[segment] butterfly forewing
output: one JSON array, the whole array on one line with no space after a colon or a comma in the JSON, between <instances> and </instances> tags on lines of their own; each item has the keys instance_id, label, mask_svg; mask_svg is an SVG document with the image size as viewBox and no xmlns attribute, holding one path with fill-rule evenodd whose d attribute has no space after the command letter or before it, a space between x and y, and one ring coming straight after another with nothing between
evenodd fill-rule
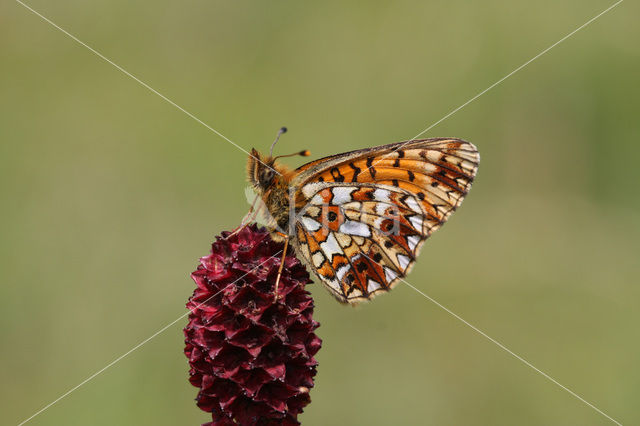
<instances>
[{"instance_id":1,"label":"butterfly forewing","mask_svg":"<svg viewBox=\"0 0 640 426\"><path fill-rule=\"evenodd\" d=\"M302 166L292 180L293 187L297 189L296 206L300 210L297 216L295 245L300 253L339 301L352 303L368 299L381 292L387 291L409 272L424 240L444 223L466 195L477 170L479 155L473 144L457 139L427 139L397 143L328 157Z\"/></svg>"}]
</instances>

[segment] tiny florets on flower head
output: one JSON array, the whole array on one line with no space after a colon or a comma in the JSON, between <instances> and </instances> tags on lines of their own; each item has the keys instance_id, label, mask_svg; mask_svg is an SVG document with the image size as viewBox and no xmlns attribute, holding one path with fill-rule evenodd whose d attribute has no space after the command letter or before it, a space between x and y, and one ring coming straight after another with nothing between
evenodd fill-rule
<instances>
[{"instance_id":1,"label":"tiny florets on flower head","mask_svg":"<svg viewBox=\"0 0 640 426\"><path fill-rule=\"evenodd\" d=\"M200 259L200 264L192 276L197 286L187 305L190 312L188 325L184 329L186 347L185 352L190 364L190 382L200 389L196 399L198 407L212 414L213 421L207 425L298 425L297 416L310 401L309 394L317 364L313 357L321 346L321 340L313 333L319 324L312 319L314 301L303 286L311 282L305 268L293 254L287 254L279 285L276 300L274 286L284 247L282 243L274 242L267 231L251 225L236 234L224 233L212 245L211 254Z\"/></svg>"}]
</instances>

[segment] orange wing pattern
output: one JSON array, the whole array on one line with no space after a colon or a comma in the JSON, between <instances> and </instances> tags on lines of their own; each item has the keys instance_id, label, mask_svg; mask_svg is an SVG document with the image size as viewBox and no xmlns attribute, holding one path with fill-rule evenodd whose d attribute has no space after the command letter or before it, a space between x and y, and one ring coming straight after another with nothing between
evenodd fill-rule
<instances>
[{"instance_id":1,"label":"orange wing pattern","mask_svg":"<svg viewBox=\"0 0 640 426\"><path fill-rule=\"evenodd\" d=\"M298 169L292 183L299 190L296 196L297 215L294 245L301 256L339 301L353 303L369 299L379 293L387 291L409 272L424 240L443 224L462 201L469 189L477 171L480 156L473 144L457 139L425 139L398 143L338 155L311 162Z\"/></svg>"}]
</instances>

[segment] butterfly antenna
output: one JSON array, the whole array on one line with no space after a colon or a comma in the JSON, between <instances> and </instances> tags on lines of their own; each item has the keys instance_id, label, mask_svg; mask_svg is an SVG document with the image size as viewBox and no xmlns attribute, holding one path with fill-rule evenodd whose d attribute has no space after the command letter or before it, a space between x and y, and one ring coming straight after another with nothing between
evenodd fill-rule
<instances>
[{"instance_id":1,"label":"butterfly antenna","mask_svg":"<svg viewBox=\"0 0 640 426\"><path fill-rule=\"evenodd\" d=\"M280 128L274 141L271 146L270 151L270 157L272 157L273 150L275 145L278 141L281 135L287 132L287 128L285 127L281 127L283 128Z\"/></svg>"},{"instance_id":2,"label":"butterfly antenna","mask_svg":"<svg viewBox=\"0 0 640 426\"><path fill-rule=\"evenodd\" d=\"M286 155L280 155L273 158L274 160L279 158L283 158L295 156L309 156L310 154L309 150L302 150L302 151Z\"/></svg>"}]
</instances>

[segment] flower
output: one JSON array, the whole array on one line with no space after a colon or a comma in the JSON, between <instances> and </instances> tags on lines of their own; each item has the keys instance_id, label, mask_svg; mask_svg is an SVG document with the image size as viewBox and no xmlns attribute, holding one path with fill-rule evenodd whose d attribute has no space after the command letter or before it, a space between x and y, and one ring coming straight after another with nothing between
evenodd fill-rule
<instances>
[{"instance_id":1,"label":"flower","mask_svg":"<svg viewBox=\"0 0 640 426\"><path fill-rule=\"evenodd\" d=\"M246 227L236 234L225 232L212 244L211 254L200 259L200 265L191 275L197 286L186 306L190 311L189 321L184 330L186 347L184 351L190 363L190 382L200 389L196 398L197 404L204 411L211 412L213 421L206 425L298 425L297 416L310 401L309 390L313 386L317 363L314 357L322 344L313 331L320 325L312 319L314 303L304 286L311 282L305 267L291 252L287 253L276 300L274 286L282 256L283 244L272 240L268 231L254 225Z\"/></svg>"}]
</instances>

